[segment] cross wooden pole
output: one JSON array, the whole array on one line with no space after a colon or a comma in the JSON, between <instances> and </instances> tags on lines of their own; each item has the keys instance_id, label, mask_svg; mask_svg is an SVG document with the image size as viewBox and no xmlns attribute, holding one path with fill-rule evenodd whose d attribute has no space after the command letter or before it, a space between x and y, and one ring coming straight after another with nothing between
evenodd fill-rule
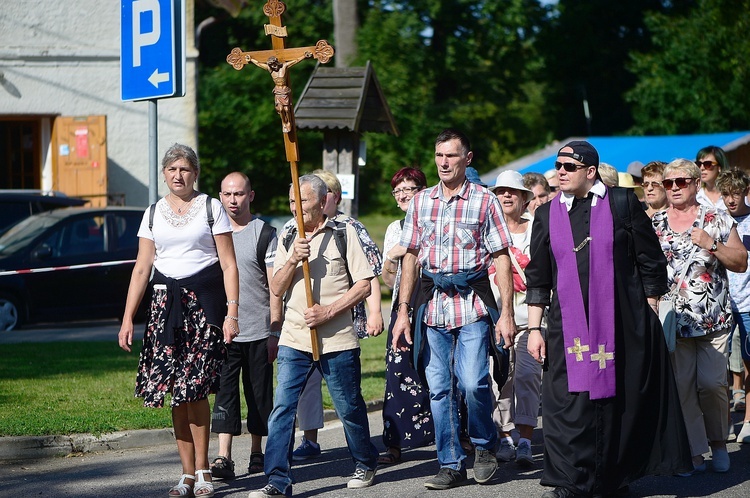
<instances>
[{"instance_id":1,"label":"cross wooden pole","mask_svg":"<svg viewBox=\"0 0 750 498\"><path fill-rule=\"evenodd\" d=\"M249 62L271 73L275 85L273 92L275 99L275 108L281 119L286 158L290 165L293 189L295 197L296 218L299 236L304 236L305 232L303 218L298 168L299 153L292 101L292 94L289 80L288 69L303 60L313 58L322 63L328 63L334 54L334 48L324 40L318 41L315 46L295 48L286 48L287 29L282 24L282 15L286 10L286 5L278 0L268 0L263 8L264 14L270 19L270 24L264 25L265 33L271 36L272 50L244 52L239 48L234 48L227 57L227 62L239 71ZM309 263L307 259L302 262L304 279L308 308L314 305L310 275ZM316 328L310 328L313 360L319 360L319 346Z\"/></svg>"}]
</instances>

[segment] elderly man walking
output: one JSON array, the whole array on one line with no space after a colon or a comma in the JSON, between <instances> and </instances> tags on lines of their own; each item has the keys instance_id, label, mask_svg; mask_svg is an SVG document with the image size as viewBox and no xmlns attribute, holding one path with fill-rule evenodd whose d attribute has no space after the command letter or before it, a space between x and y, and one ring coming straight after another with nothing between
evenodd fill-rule
<instances>
[{"instance_id":1,"label":"elderly man walking","mask_svg":"<svg viewBox=\"0 0 750 498\"><path fill-rule=\"evenodd\" d=\"M376 469L377 450L371 442L366 407L360 390L361 370L358 338L353 327L351 308L369 295L374 274L352 225L339 224L324 215L327 190L326 184L314 174L300 177L300 199L295 199L294 190L290 189L290 206L295 213L295 202L301 202L305 233L298 236L289 252L281 243L277 249L271 290L277 297L285 296L285 314L279 343L277 385L274 405L269 422L269 433L274 435L266 443L265 472L269 479L267 487L249 494L249 498L260 498L268 496L292 495L291 459L296 411L300 393L315 369L319 369L326 381L337 414L342 422L355 469L346 487L354 489L370 486L373 482ZM309 262L314 305L308 308L302 266L305 259ZM317 362L313 360L310 328L317 328L321 356ZM341 250L342 244L336 240L343 234L347 240L345 254Z\"/></svg>"}]
</instances>

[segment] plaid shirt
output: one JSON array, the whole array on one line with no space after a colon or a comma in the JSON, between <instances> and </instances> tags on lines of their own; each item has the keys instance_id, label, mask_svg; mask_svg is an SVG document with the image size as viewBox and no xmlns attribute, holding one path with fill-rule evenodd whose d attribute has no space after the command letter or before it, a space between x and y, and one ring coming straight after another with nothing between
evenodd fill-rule
<instances>
[{"instance_id":1,"label":"plaid shirt","mask_svg":"<svg viewBox=\"0 0 750 498\"><path fill-rule=\"evenodd\" d=\"M511 237L502 215L502 209L496 196L483 187L466 181L460 192L449 199L444 197L442 183L418 193L413 199L407 212L399 245L419 250L418 258L422 268L434 273L441 272L451 274L489 269L492 263L492 254L510 246ZM445 293L436 289L427 306L425 321L428 326L441 327L452 329L475 322L489 313L482 301L472 290L465 298L457 293Z\"/></svg>"}]
</instances>

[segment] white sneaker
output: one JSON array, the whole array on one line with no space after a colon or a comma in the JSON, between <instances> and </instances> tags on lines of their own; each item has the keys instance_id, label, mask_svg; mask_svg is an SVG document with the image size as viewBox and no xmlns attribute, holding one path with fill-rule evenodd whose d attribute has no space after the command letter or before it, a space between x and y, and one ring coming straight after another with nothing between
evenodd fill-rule
<instances>
[{"instance_id":1,"label":"white sneaker","mask_svg":"<svg viewBox=\"0 0 750 498\"><path fill-rule=\"evenodd\" d=\"M497 452L496 457L498 461L507 462L511 461L515 457L516 447L510 442L507 439L503 438L500 443L500 447Z\"/></svg>"},{"instance_id":2,"label":"white sneaker","mask_svg":"<svg viewBox=\"0 0 750 498\"><path fill-rule=\"evenodd\" d=\"M739 434L737 437L737 442L742 443L750 443L750 421L745 421L743 425Z\"/></svg>"},{"instance_id":3,"label":"white sneaker","mask_svg":"<svg viewBox=\"0 0 750 498\"><path fill-rule=\"evenodd\" d=\"M366 470L359 467L355 469L354 473L350 479L347 484L347 488L352 489L358 489L367 487L372 486L376 472L375 470Z\"/></svg>"}]
</instances>

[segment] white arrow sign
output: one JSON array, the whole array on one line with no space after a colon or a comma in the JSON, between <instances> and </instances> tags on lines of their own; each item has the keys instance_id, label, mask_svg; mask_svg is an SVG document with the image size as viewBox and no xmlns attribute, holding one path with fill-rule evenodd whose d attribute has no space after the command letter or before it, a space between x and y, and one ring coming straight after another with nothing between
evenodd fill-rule
<instances>
[{"instance_id":1,"label":"white arrow sign","mask_svg":"<svg viewBox=\"0 0 750 498\"><path fill-rule=\"evenodd\" d=\"M158 73L158 68L154 70L154 71L148 79L148 80L154 87L158 88L159 84L165 82L169 81L169 72L162 73Z\"/></svg>"}]
</instances>

